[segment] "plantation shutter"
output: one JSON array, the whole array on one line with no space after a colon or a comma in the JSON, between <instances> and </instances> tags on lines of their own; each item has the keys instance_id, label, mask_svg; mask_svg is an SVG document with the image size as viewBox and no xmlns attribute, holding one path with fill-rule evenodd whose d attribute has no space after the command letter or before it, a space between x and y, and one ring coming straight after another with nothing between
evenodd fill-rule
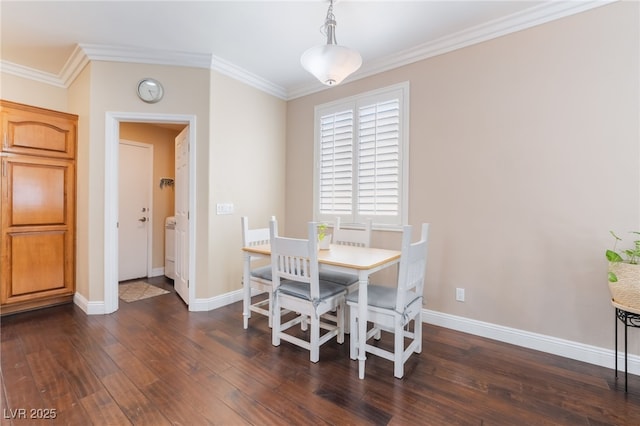
<instances>
[{"instance_id":1,"label":"plantation shutter","mask_svg":"<svg viewBox=\"0 0 640 426\"><path fill-rule=\"evenodd\" d=\"M364 106L359 108L358 115L359 126L358 131L358 193L357 197L358 215L363 217L380 216L399 216L400 190L400 107L398 98Z\"/></svg>"},{"instance_id":2,"label":"plantation shutter","mask_svg":"<svg viewBox=\"0 0 640 426\"><path fill-rule=\"evenodd\" d=\"M408 163L408 83L397 85L316 107L315 124L315 154L316 158L314 178L314 216L316 220L329 222L338 217L346 224L360 224L371 218L379 228L395 228L406 222Z\"/></svg>"},{"instance_id":3,"label":"plantation shutter","mask_svg":"<svg viewBox=\"0 0 640 426\"><path fill-rule=\"evenodd\" d=\"M321 214L334 215L349 215L353 213L352 205L353 201L353 154L354 112L351 109L325 115L320 118L320 148L319 205Z\"/></svg>"}]
</instances>

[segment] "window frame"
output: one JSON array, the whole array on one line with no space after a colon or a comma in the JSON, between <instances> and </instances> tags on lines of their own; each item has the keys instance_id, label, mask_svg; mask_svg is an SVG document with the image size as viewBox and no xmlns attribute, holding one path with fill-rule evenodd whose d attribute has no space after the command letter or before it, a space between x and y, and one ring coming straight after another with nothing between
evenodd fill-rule
<instances>
[{"instance_id":1,"label":"window frame","mask_svg":"<svg viewBox=\"0 0 640 426\"><path fill-rule=\"evenodd\" d=\"M373 220L374 229L401 230L403 225L408 223L409 140L409 100L410 86L408 81L315 106L314 111L314 158L313 181L313 215L315 221L332 223L336 217L340 216L342 226L357 228L363 225L368 218ZM359 126L359 108L392 99L398 99L399 114L398 140L398 179L399 189L398 214L387 217L379 215L369 216L365 215L361 216L357 211L358 183L357 169L354 165L357 161L358 156ZM343 215L331 214L324 214L320 212L320 183L321 161L321 118L329 114L344 111L349 109L353 110L353 134L352 141L353 157L352 161L353 175L353 193L351 199L352 213Z\"/></svg>"}]
</instances>

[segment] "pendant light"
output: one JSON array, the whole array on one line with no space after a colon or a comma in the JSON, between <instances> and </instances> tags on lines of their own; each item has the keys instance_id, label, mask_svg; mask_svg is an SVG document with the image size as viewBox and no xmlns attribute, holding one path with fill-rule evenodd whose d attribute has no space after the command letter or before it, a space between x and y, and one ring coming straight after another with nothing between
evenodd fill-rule
<instances>
[{"instance_id":1,"label":"pendant light","mask_svg":"<svg viewBox=\"0 0 640 426\"><path fill-rule=\"evenodd\" d=\"M331 86L339 84L348 76L360 68L362 61L360 54L354 50L337 44L335 34L336 21L333 12L333 0L331 0L323 27L323 33L326 33L327 41L326 45L315 46L305 51L301 57L301 63L303 67L325 85Z\"/></svg>"}]
</instances>

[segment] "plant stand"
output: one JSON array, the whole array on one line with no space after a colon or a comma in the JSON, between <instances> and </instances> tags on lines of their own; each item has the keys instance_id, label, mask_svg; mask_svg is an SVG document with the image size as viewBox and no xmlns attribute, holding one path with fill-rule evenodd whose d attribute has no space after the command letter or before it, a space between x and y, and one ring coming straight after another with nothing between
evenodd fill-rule
<instances>
[{"instance_id":1,"label":"plant stand","mask_svg":"<svg viewBox=\"0 0 640 426\"><path fill-rule=\"evenodd\" d=\"M618 379L618 335L617 331L618 327L618 320L623 323L625 327L624 336L624 349L625 353L624 357L625 383L625 392L628 392L627 381L627 363L628 359L627 334L628 327L640 328L640 314L626 310L623 306L613 302L615 309L615 319L614 317L615 325L615 378Z\"/></svg>"}]
</instances>

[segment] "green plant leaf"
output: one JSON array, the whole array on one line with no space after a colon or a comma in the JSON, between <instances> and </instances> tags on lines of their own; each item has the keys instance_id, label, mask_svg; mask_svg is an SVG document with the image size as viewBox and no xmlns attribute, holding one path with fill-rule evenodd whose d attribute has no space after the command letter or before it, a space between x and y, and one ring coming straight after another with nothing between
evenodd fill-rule
<instances>
[{"instance_id":1,"label":"green plant leaf","mask_svg":"<svg viewBox=\"0 0 640 426\"><path fill-rule=\"evenodd\" d=\"M607 250L606 253L606 257L608 261L613 262L622 262L623 260L621 256L617 253L616 252L611 250Z\"/></svg>"},{"instance_id":2,"label":"green plant leaf","mask_svg":"<svg viewBox=\"0 0 640 426\"><path fill-rule=\"evenodd\" d=\"M611 282L617 282L618 280L616 275L612 272L608 272L608 281Z\"/></svg>"},{"instance_id":3,"label":"green plant leaf","mask_svg":"<svg viewBox=\"0 0 640 426\"><path fill-rule=\"evenodd\" d=\"M622 239L616 235L613 231L610 231L610 234L618 241L622 241Z\"/></svg>"}]
</instances>

